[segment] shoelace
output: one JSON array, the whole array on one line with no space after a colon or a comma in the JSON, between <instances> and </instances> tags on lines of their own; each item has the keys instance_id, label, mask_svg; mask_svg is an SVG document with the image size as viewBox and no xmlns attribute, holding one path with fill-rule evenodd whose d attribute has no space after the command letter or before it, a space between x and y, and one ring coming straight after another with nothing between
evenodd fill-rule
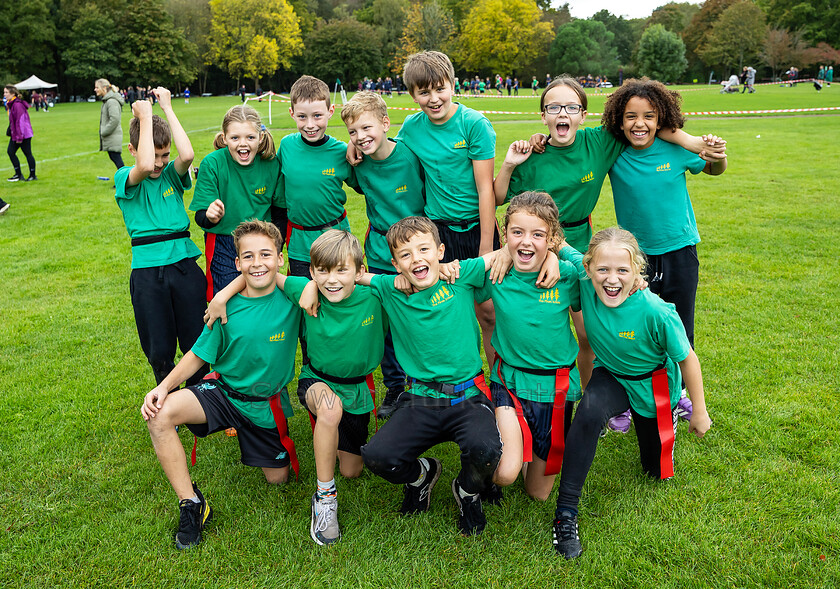
<instances>
[{"instance_id":1,"label":"shoelace","mask_svg":"<svg viewBox=\"0 0 840 589\"><path fill-rule=\"evenodd\" d=\"M194 528L198 527L198 522L201 509L201 504L196 503L189 499L185 499L180 502L179 506L187 508L181 510L181 517L180 526L181 530ZM186 522L182 521L186 518Z\"/></svg>"},{"instance_id":2,"label":"shoelace","mask_svg":"<svg viewBox=\"0 0 840 589\"><path fill-rule=\"evenodd\" d=\"M317 503L316 514L315 531L321 532L326 530L332 520L335 516L337 509L337 501L333 500L334 501L321 501Z\"/></svg>"},{"instance_id":3,"label":"shoelace","mask_svg":"<svg viewBox=\"0 0 840 589\"><path fill-rule=\"evenodd\" d=\"M574 521L569 518L561 518L555 522L555 529L559 532L558 537L559 540L563 541L577 538L577 527Z\"/></svg>"}]
</instances>

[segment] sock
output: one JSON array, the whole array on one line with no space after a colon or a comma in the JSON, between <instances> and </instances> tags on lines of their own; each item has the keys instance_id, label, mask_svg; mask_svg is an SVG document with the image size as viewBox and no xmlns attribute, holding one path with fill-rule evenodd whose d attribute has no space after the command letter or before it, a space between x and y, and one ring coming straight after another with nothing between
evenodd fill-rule
<instances>
[{"instance_id":1,"label":"sock","mask_svg":"<svg viewBox=\"0 0 840 589\"><path fill-rule=\"evenodd\" d=\"M558 504L555 515L555 520L560 519L560 517L564 512L569 514L570 516L575 517L578 515L578 509L569 506L559 505Z\"/></svg>"},{"instance_id":2,"label":"sock","mask_svg":"<svg viewBox=\"0 0 840 589\"><path fill-rule=\"evenodd\" d=\"M420 465L421 471L419 478L414 482L409 484L412 486L419 487L424 481L429 468L429 462L424 458L419 458L418 461Z\"/></svg>"},{"instance_id":3,"label":"sock","mask_svg":"<svg viewBox=\"0 0 840 589\"><path fill-rule=\"evenodd\" d=\"M198 504L201 503L201 502L197 495L195 495L189 499L194 503Z\"/></svg>"},{"instance_id":4,"label":"sock","mask_svg":"<svg viewBox=\"0 0 840 589\"><path fill-rule=\"evenodd\" d=\"M337 494L337 491L335 483L335 479L334 478L327 482L323 482L317 479L317 496L318 500L321 500L329 498L335 498Z\"/></svg>"}]
</instances>

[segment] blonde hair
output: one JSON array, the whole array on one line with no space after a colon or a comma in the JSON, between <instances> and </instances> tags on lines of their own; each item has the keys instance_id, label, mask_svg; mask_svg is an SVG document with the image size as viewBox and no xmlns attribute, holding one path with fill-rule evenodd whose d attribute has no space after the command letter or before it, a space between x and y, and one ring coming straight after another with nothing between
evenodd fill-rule
<instances>
[{"instance_id":1,"label":"blonde hair","mask_svg":"<svg viewBox=\"0 0 840 589\"><path fill-rule=\"evenodd\" d=\"M112 85L107 79L101 78L95 81L95 86L101 88L102 88L116 92L120 92L118 86Z\"/></svg>"},{"instance_id":2,"label":"blonde hair","mask_svg":"<svg viewBox=\"0 0 840 589\"><path fill-rule=\"evenodd\" d=\"M330 270L342 265L347 261L348 257L352 259L357 272L362 269L363 254L361 246L357 238L348 231L333 229L326 231L313 242L310 251L311 264L313 268L323 268Z\"/></svg>"},{"instance_id":3,"label":"blonde hair","mask_svg":"<svg viewBox=\"0 0 840 589\"><path fill-rule=\"evenodd\" d=\"M340 114L342 121L346 124L351 124L366 112L371 112L379 121L388 116L386 103L380 95L372 91L362 91L353 96L342 108Z\"/></svg>"},{"instance_id":4,"label":"blonde hair","mask_svg":"<svg viewBox=\"0 0 840 589\"><path fill-rule=\"evenodd\" d=\"M625 250L630 254L631 266L637 278L644 278L643 273L647 264L645 256L641 250L635 237L629 231L616 227L611 227L597 232L591 239L587 250L583 257L583 263L588 272L591 261L598 255L599 251L607 247L617 247Z\"/></svg>"},{"instance_id":5,"label":"blonde hair","mask_svg":"<svg viewBox=\"0 0 840 589\"><path fill-rule=\"evenodd\" d=\"M403 81L411 95L415 90L431 87L448 82L454 87L454 68L450 59L443 53L436 51L423 51L409 56L403 70Z\"/></svg>"},{"instance_id":6,"label":"blonde hair","mask_svg":"<svg viewBox=\"0 0 840 589\"><path fill-rule=\"evenodd\" d=\"M408 242L415 234L431 234L437 247L441 245L440 235L436 225L429 219L425 217L415 216L411 216L403 219L391 226L386 235L386 239L388 243L392 256L395 250L401 245Z\"/></svg>"},{"instance_id":7,"label":"blonde hair","mask_svg":"<svg viewBox=\"0 0 840 589\"><path fill-rule=\"evenodd\" d=\"M228 128L231 123L248 123L254 126L255 130L260 134L260 141L257 151L264 160L272 159L276 153L275 145L271 133L267 130L262 130L262 123L258 112L250 106L244 105L237 105L230 108L224 116L222 124L222 130L216 134L213 145L215 149L219 149L227 145L225 138Z\"/></svg>"},{"instance_id":8,"label":"blonde hair","mask_svg":"<svg viewBox=\"0 0 840 589\"><path fill-rule=\"evenodd\" d=\"M235 249L238 257L240 254L240 243L243 237L250 235L262 235L272 240L279 254L281 253L284 242L283 237L279 229L272 223L254 219L255 220L244 221L240 223L232 233Z\"/></svg>"},{"instance_id":9,"label":"blonde hair","mask_svg":"<svg viewBox=\"0 0 840 589\"><path fill-rule=\"evenodd\" d=\"M6 85L5 88L7 90L16 98L21 98L22 96L20 92L15 85Z\"/></svg>"},{"instance_id":10,"label":"blonde hair","mask_svg":"<svg viewBox=\"0 0 840 589\"><path fill-rule=\"evenodd\" d=\"M321 80L312 76L307 75L303 75L291 86L290 95L291 107L294 108L295 104L300 101L306 101L310 102L325 101L327 109L331 105L329 87Z\"/></svg>"},{"instance_id":11,"label":"blonde hair","mask_svg":"<svg viewBox=\"0 0 840 589\"><path fill-rule=\"evenodd\" d=\"M572 89L577 95L583 110L587 111L588 101L587 96L583 88L576 79L567 74L562 74L562 75L555 77L546 87L542 93L540 99L540 112L543 112L545 105L545 98L547 93L551 90L559 86L566 86Z\"/></svg>"},{"instance_id":12,"label":"blonde hair","mask_svg":"<svg viewBox=\"0 0 840 589\"><path fill-rule=\"evenodd\" d=\"M547 242L550 249L556 253L564 237L564 233L559 221L559 211L552 198L546 192L527 191L513 197L506 211L503 224L503 234L506 234L512 214L523 213L537 218L546 223L548 229Z\"/></svg>"}]
</instances>

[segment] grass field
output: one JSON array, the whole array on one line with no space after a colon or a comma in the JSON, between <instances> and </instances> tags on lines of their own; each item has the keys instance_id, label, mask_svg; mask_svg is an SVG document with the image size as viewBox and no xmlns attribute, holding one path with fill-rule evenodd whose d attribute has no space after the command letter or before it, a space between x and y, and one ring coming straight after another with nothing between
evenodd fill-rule
<instances>
[{"instance_id":1,"label":"grass field","mask_svg":"<svg viewBox=\"0 0 840 589\"><path fill-rule=\"evenodd\" d=\"M301 410L289 422L302 459L302 480L279 488L267 486L260 471L239 465L237 442L218 435L201 442L193 474L216 512L199 549L178 554L170 536L177 523L177 502L158 465L137 407L154 382L137 339L129 297L130 246L110 184L95 177L113 175L113 165L98 149L99 104L70 104L32 115L39 181L0 185L0 195L13 206L0 220L0 571L0 587L158 586L163 587L397 587L837 587L840 583L840 485L838 481L840 322L838 290L840 155L840 115L690 118L686 128L691 133L713 132L728 139L729 169L722 177L697 176L688 180L703 241L698 247L701 265L696 338L714 428L698 442L681 423L676 449L677 477L665 485L647 481L640 472L634 434L604 437L584 491L580 519L584 556L571 564L556 558L549 542L555 495L544 505L527 499L519 482L509 489L501 506L488 508L488 529L480 538L461 538L455 530L456 507L448 489L459 458L452 444L434 449L445 465L429 513L405 520L395 514L402 492L367 472L357 481L338 480L343 538L334 548L317 549L308 536L309 502L315 478L308 419ZM686 111L775 109L840 106L840 86L817 93L807 84L794 88L760 87L755 95L719 95L716 88L693 87L684 93ZM206 98L175 104L201 162L225 111L238 98ZM537 115L490 115L498 134L497 169L508 144L541 129ZM464 99L473 108L535 113L536 98ZM597 229L615 223L608 181L593 217ZM353 194L347 203L352 227L361 234L365 228L363 201ZM294 129L281 104L276 104L271 129L277 140ZM590 112L602 112L603 97L590 96ZM332 134L347 139L339 118L333 118ZM401 96L388 104L410 109L411 101ZM400 123L408 111L393 111L393 122ZM203 250L200 229L193 227L193 237ZM1 173L12 174L6 158Z\"/></svg>"}]
</instances>

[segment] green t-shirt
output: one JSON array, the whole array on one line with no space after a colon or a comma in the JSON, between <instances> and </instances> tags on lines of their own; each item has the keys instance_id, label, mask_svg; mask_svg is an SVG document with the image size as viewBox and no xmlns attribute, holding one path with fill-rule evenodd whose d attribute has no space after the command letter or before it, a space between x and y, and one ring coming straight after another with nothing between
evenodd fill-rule
<instances>
[{"instance_id":1,"label":"green t-shirt","mask_svg":"<svg viewBox=\"0 0 840 589\"><path fill-rule=\"evenodd\" d=\"M124 220L130 239L174 233L188 230L190 222L185 210L182 194L192 186L189 173L179 176L174 166L174 162L170 162L157 178L148 177L135 186L126 187L128 176L133 166L125 166L115 173L116 201L122 212ZM178 239L132 247L132 269L155 267L171 264L187 258L196 258L201 255L200 249L187 237Z\"/></svg>"},{"instance_id":2,"label":"green t-shirt","mask_svg":"<svg viewBox=\"0 0 840 589\"><path fill-rule=\"evenodd\" d=\"M332 137L326 137L326 142L314 146L306 142L298 132L282 138L279 148L282 160L289 163L282 170L283 182L289 221L301 226L319 226L338 219L343 214L347 196L342 186L344 182L351 186L356 185L352 166L346 161L347 144ZM289 258L299 261L308 262L311 245L326 229L310 231L292 229L288 250ZM346 218L330 229L350 230L349 222Z\"/></svg>"},{"instance_id":3,"label":"green t-shirt","mask_svg":"<svg viewBox=\"0 0 840 589\"><path fill-rule=\"evenodd\" d=\"M668 373L671 407L675 406L681 396L681 373L678 363L686 358L691 350L682 322L673 305L665 302L647 289L638 291L617 307L611 308L604 305L599 299L589 279L581 281L581 303L588 339L596 356L595 366L603 366L615 375L640 375L649 372L664 363ZM615 376L627 392L632 408L645 417L657 417L650 378L642 380L628 380Z\"/></svg>"},{"instance_id":4,"label":"green t-shirt","mask_svg":"<svg viewBox=\"0 0 840 589\"><path fill-rule=\"evenodd\" d=\"M685 171L698 175L707 163L697 155L671 143L655 138L654 143L645 150L626 149L617 160L609 172L618 224L636 237L641 248L646 254L659 255L698 243L700 238L686 183Z\"/></svg>"},{"instance_id":5,"label":"green t-shirt","mask_svg":"<svg viewBox=\"0 0 840 589\"><path fill-rule=\"evenodd\" d=\"M365 376L373 372L382 360L387 323L381 304L367 286L357 286L349 297L334 304L319 294L320 307L317 318L304 313L304 322L309 360L320 372L340 378L348 378ZM339 396L347 413L362 414L373 410L373 402L366 383L352 384L342 384L326 380L331 389ZM286 280L285 289L292 300L299 300L306 285L310 282L307 278L290 276ZM323 380L312 371L309 365L303 365L299 378L312 378Z\"/></svg>"},{"instance_id":6,"label":"green t-shirt","mask_svg":"<svg viewBox=\"0 0 840 589\"><path fill-rule=\"evenodd\" d=\"M457 110L449 120L442 124L433 124L425 113L415 113L406 118L397 136L397 141L403 141L417 155L426 173L426 216L432 219L461 221L479 218L478 192L474 179L473 160L487 160L495 157L496 134L491 124L483 114L456 102Z\"/></svg>"},{"instance_id":7,"label":"green t-shirt","mask_svg":"<svg viewBox=\"0 0 840 589\"><path fill-rule=\"evenodd\" d=\"M475 292L477 302L493 299L496 319L492 342L502 360L501 371L507 389L515 390L519 398L551 404L555 396L555 376L531 374L514 368L551 369L570 365L575 362L579 349L570 325L569 308L580 311L580 295L578 271L570 262L559 261L561 278L552 289L539 288L535 285L539 272L520 273L514 267L501 283L492 284L487 273L483 287ZM570 371L567 401L580 400L580 380L576 366ZM495 362L491 370L491 380L500 383Z\"/></svg>"},{"instance_id":8,"label":"green t-shirt","mask_svg":"<svg viewBox=\"0 0 840 589\"><path fill-rule=\"evenodd\" d=\"M372 278L371 287L375 296L380 299L392 326L391 330L397 359L408 376L418 380L457 384L470 380L482 371L482 361L480 355L480 333L475 314L474 301L475 290L484 284L484 259L476 258L462 261L459 280L450 285L442 281L427 289L407 296L394 287L394 275L377 275ZM414 394L436 398L448 397L418 383L411 388ZM474 385L462 393L469 397L480 394L480 390Z\"/></svg>"},{"instance_id":9,"label":"green t-shirt","mask_svg":"<svg viewBox=\"0 0 840 589\"><path fill-rule=\"evenodd\" d=\"M368 233L365 243L365 251L368 265L381 270L393 271L390 250L383 234L395 223L409 216L423 216L425 201L424 174L418 158L404 143L395 143L392 153L385 160L375 160L367 156L355 169L356 178L365 196L367 216L372 229Z\"/></svg>"},{"instance_id":10,"label":"green t-shirt","mask_svg":"<svg viewBox=\"0 0 840 589\"><path fill-rule=\"evenodd\" d=\"M301 313L301 309L278 288L270 294L260 297L246 297L238 293L227 303L227 324L216 322L211 330L205 327L192 349L194 354L211 365L229 387L241 394L267 397L281 391L284 413L288 417L292 414L286 386L293 379ZM275 423L268 401L246 402L229 398L232 404L258 427L273 428Z\"/></svg>"},{"instance_id":11,"label":"green t-shirt","mask_svg":"<svg viewBox=\"0 0 840 589\"><path fill-rule=\"evenodd\" d=\"M572 223L585 220L590 216L597 203L604 180L609 170L624 148L620 142L602 127L579 129L572 144L564 147L546 146L546 151L542 154L533 153L526 161L513 170L506 199L526 191L543 191L551 195L559 210L561 222ZM564 228L567 242L580 251L586 251L592 234L589 222L573 227Z\"/></svg>"},{"instance_id":12,"label":"green t-shirt","mask_svg":"<svg viewBox=\"0 0 840 589\"><path fill-rule=\"evenodd\" d=\"M279 181L281 163L278 157L264 161L258 154L252 162L244 167L233 160L226 146L210 153L202 160L190 209L194 211L207 209L217 198L225 204L225 214L217 225L205 231L222 235L230 235L242 221L256 219L264 221L271 221L270 206L284 206L282 185Z\"/></svg>"}]
</instances>

